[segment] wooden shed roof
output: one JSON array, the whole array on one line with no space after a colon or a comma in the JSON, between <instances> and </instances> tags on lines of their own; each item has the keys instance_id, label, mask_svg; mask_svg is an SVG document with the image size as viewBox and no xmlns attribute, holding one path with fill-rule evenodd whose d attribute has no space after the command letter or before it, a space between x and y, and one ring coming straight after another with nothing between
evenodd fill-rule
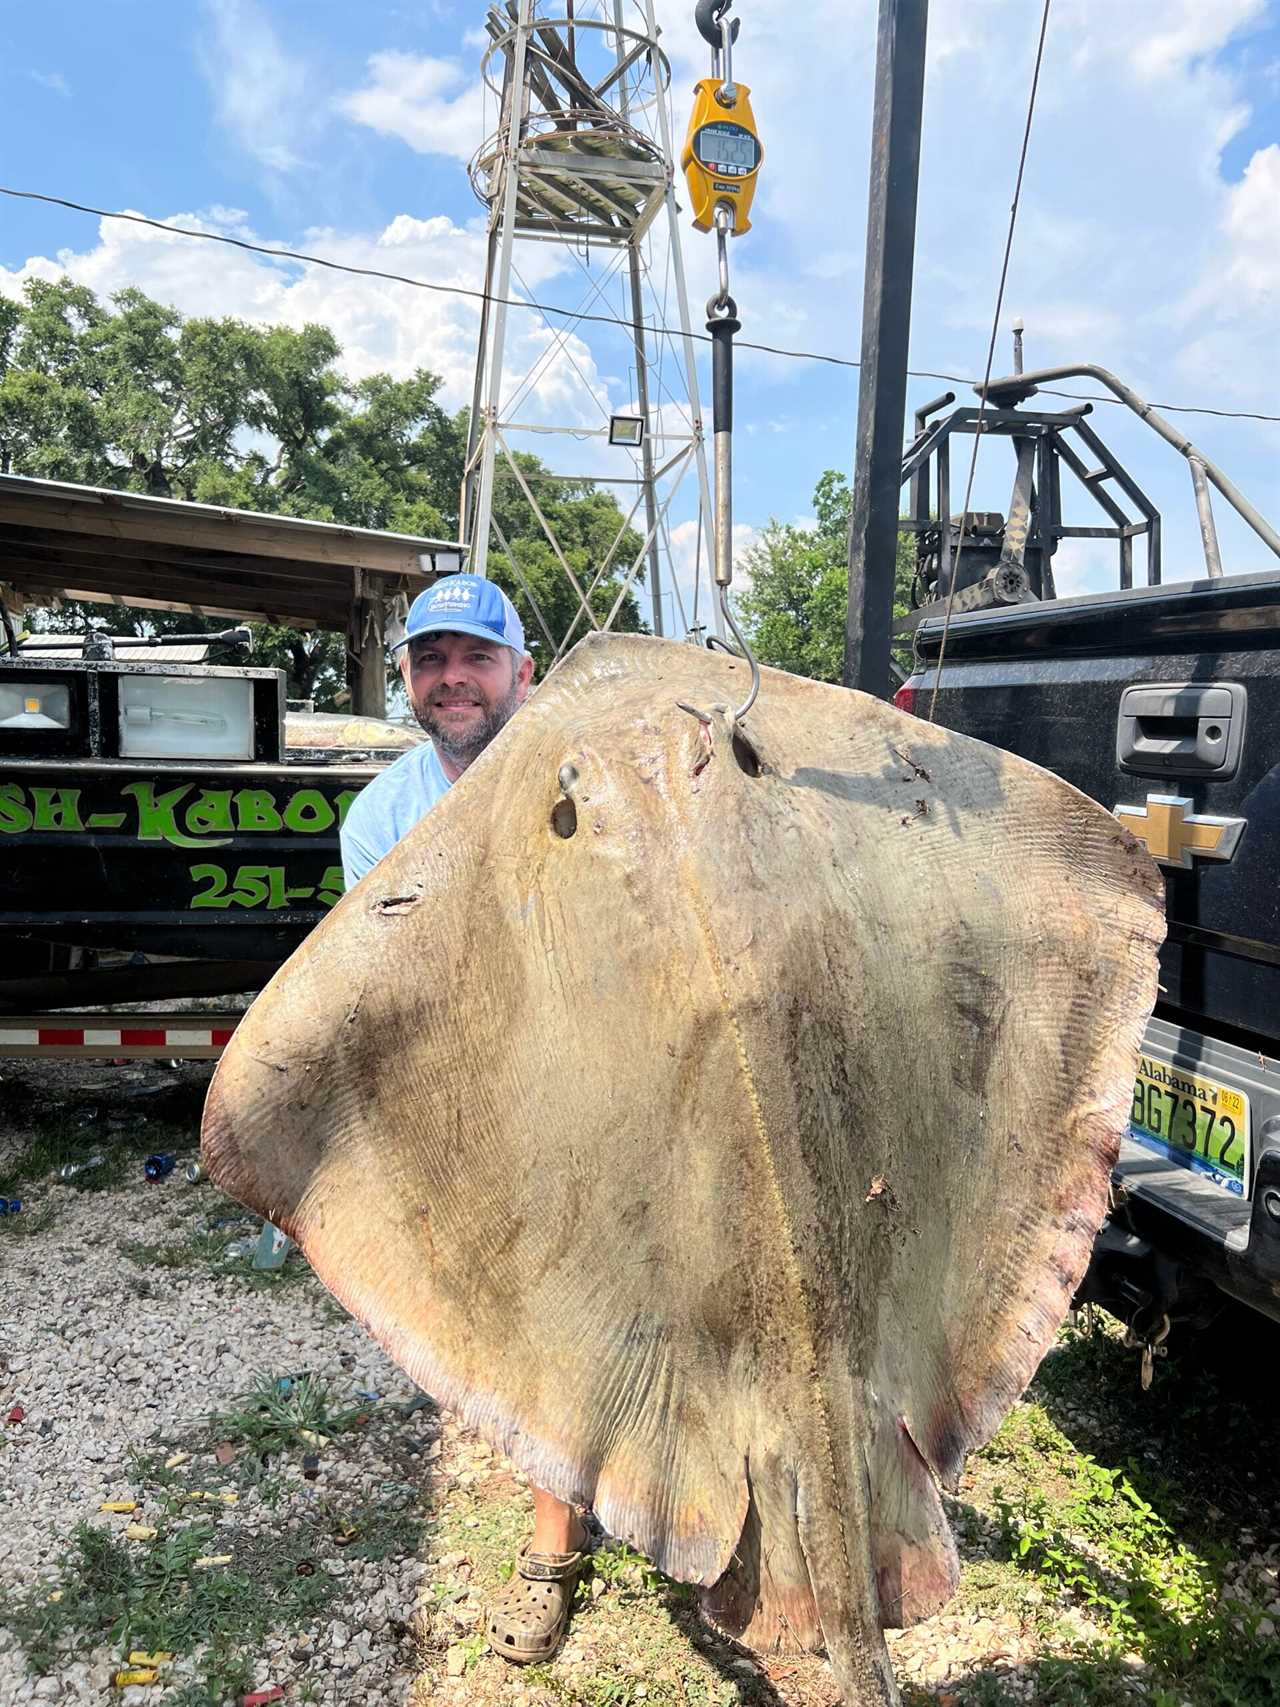
<instances>
[{"instance_id":1,"label":"wooden shed roof","mask_svg":"<svg viewBox=\"0 0 1280 1707\"><path fill-rule=\"evenodd\" d=\"M0 475L0 588L29 604L45 604L55 597L256 620L350 632L358 602L377 594L405 592L410 598L438 576L461 569L463 549L457 543L11 475Z\"/></svg>"}]
</instances>

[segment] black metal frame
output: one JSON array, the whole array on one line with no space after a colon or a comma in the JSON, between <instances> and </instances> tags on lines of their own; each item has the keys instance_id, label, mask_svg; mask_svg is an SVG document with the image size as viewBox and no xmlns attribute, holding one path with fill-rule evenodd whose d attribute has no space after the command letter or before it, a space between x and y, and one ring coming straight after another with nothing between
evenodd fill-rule
<instances>
[{"instance_id":1,"label":"black metal frame","mask_svg":"<svg viewBox=\"0 0 1280 1707\"><path fill-rule=\"evenodd\" d=\"M963 407L927 425L927 415L951 400L950 394L916 413L916 435L901 462L901 484L910 484L910 514L897 525L917 538L916 598L922 606L894 628L904 633L944 607L954 585L953 612L1056 596L1051 559L1063 538L1114 540L1118 546L1118 588L1128 591L1134 584L1134 540L1145 539L1145 582L1156 586L1161 580L1161 516L1153 503L1085 419L1093 407L1087 403L1065 411ZM957 568L953 559L959 520L952 520L950 446L954 436L981 436L1011 440L1017 462L1008 510L995 526L973 517L966 528L964 562ZM1108 526L1066 524L1062 518L1062 466L1111 520ZM1114 486L1137 513L1131 515L1105 485Z\"/></svg>"},{"instance_id":2,"label":"black metal frame","mask_svg":"<svg viewBox=\"0 0 1280 1707\"><path fill-rule=\"evenodd\" d=\"M849 574L843 684L886 697L892 692L889 663L898 517L898 492L894 474L899 457L904 412L913 274L928 0L880 0L873 114L857 438L848 556Z\"/></svg>"}]
</instances>

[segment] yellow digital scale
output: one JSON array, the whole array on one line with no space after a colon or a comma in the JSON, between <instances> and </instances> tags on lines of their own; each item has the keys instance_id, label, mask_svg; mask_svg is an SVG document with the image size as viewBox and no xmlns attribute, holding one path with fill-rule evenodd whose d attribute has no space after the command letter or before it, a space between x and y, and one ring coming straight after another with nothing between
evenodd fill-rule
<instances>
[{"instance_id":1,"label":"yellow digital scale","mask_svg":"<svg viewBox=\"0 0 1280 1707\"><path fill-rule=\"evenodd\" d=\"M726 85L724 78L714 77L698 81L682 161L692 203L694 228L703 232L712 230L717 203L732 208L732 230L739 235L750 228L749 210L764 153L750 104L750 90L742 84L728 84L735 97L731 104L721 98Z\"/></svg>"}]
</instances>

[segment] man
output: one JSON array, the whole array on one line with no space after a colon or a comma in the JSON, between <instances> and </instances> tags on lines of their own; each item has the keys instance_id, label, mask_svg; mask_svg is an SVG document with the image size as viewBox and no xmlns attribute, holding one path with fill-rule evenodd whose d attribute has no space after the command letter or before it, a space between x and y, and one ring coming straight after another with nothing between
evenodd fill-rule
<instances>
[{"instance_id":1,"label":"man","mask_svg":"<svg viewBox=\"0 0 1280 1707\"><path fill-rule=\"evenodd\" d=\"M402 754L355 798L340 832L346 886L351 889L436 803L501 730L528 696L533 667L517 612L500 588L484 577L460 573L441 579L416 598L408 614L405 636L395 648L412 711L430 739ZM491 1646L505 1658L520 1663L549 1659L557 1648L566 1623L587 1530L573 1508L541 1490L534 1489L535 1522L531 1539L518 1558L513 1576L488 1609L485 1628Z\"/></svg>"}]
</instances>

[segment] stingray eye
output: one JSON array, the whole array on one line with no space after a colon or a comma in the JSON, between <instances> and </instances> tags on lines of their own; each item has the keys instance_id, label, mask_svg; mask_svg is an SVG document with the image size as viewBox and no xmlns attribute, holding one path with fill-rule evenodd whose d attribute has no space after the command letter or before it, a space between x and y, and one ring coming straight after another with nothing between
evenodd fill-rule
<instances>
[{"instance_id":1,"label":"stingray eye","mask_svg":"<svg viewBox=\"0 0 1280 1707\"><path fill-rule=\"evenodd\" d=\"M569 839L575 834L577 827L577 809L571 796L580 777L576 767L566 761L558 770L557 779L565 797L556 802L551 813L550 823L553 833L562 839Z\"/></svg>"}]
</instances>

